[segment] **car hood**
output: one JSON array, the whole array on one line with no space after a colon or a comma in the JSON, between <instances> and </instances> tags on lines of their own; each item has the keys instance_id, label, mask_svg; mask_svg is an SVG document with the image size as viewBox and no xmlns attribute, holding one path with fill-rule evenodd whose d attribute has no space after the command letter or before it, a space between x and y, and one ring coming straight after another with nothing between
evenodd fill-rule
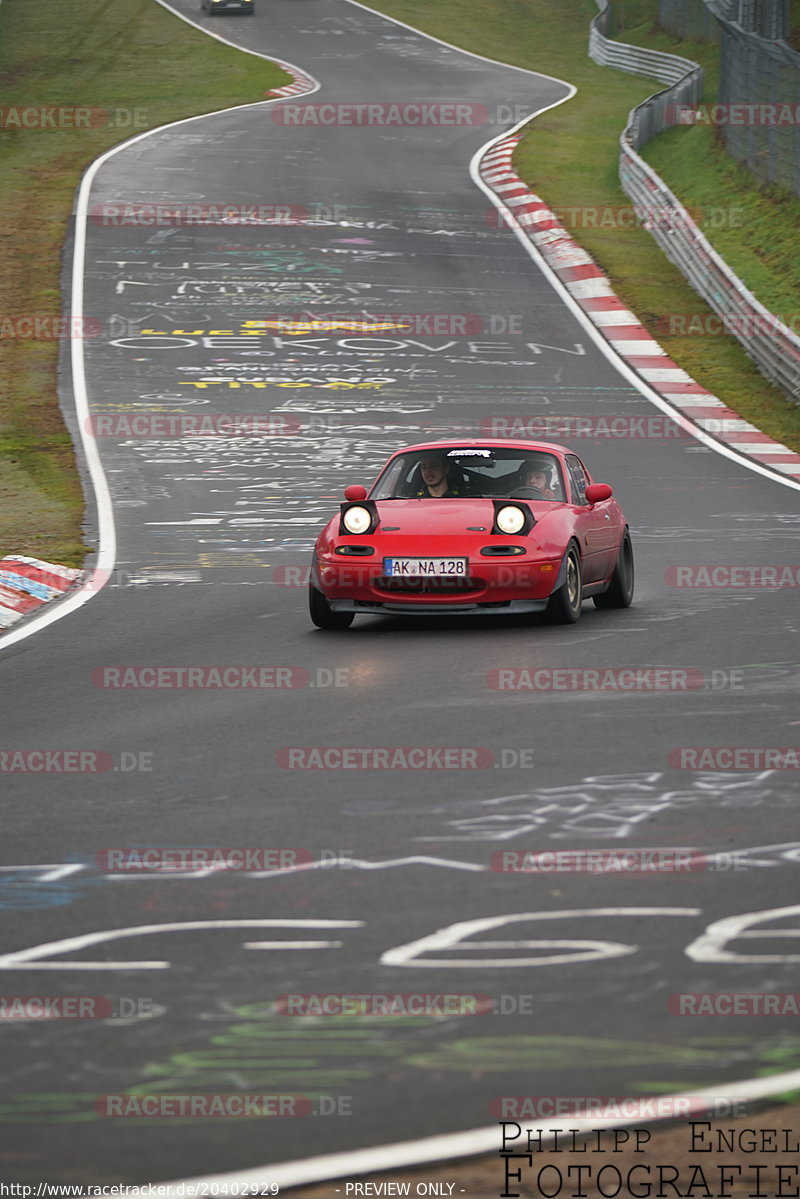
<instances>
[{"instance_id":1,"label":"car hood","mask_svg":"<svg viewBox=\"0 0 800 1199\"><path fill-rule=\"evenodd\" d=\"M477 527L490 533L494 520L494 502L489 499L466 498L462 499L429 499L391 500L377 501L381 532L396 532L400 534L437 535L451 535L475 531ZM528 505L538 523L543 518L564 505L547 501L521 501L507 500L509 504L519 503Z\"/></svg>"}]
</instances>

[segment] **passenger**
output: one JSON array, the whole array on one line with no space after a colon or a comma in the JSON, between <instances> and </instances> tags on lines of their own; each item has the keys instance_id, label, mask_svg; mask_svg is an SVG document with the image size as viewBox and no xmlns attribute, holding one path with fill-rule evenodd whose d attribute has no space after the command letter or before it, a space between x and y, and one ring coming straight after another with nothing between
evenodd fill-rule
<instances>
[{"instance_id":1,"label":"passenger","mask_svg":"<svg viewBox=\"0 0 800 1199\"><path fill-rule=\"evenodd\" d=\"M445 455L438 453L424 455L420 463L420 472L422 485L415 493L415 498L446 498L462 496L462 491L455 486L451 486L448 476L448 461Z\"/></svg>"}]
</instances>

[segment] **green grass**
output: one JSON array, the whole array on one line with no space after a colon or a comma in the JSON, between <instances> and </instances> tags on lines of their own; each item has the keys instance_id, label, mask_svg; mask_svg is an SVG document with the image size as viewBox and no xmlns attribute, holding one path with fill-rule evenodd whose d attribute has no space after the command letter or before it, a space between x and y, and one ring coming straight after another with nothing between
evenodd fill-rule
<instances>
[{"instance_id":1,"label":"green grass","mask_svg":"<svg viewBox=\"0 0 800 1199\"><path fill-rule=\"evenodd\" d=\"M290 81L283 69L207 38L150 0L5 0L0 7L0 79L3 107L74 106L131 113L131 123L122 128L5 129L0 134L0 513L0 555L21 552L69 565L81 565L87 550L80 535L84 506L71 440L61 420L56 391L57 340L29 340L13 335L15 319L35 315L57 318L60 312L59 276L74 194L83 170L103 151L137 132L186 117L264 99L266 91Z\"/></svg>"},{"instance_id":2,"label":"green grass","mask_svg":"<svg viewBox=\"0 0 800 1199\"><path fill-rule=\"evenodd\" d=\"M560 216L608 274L617 293L641 317L670 355L703 385L770 435L800 450L800 408L765 379L733 336L664 336L664 315L712 314L643 228L591 227L566 215L569 209L605 210L612 215L631 204L618 182L618 139L631 107L659 88L653 81L595 65L587 56L588 26L598 9L592 0L435 0L371 0L372 6L463 48L568 80L579 88L576 97L536 119L516 151L515 166L523 178ZM800 313L800 273L796 268L800 202L793 195L763 192L749 173L722 153L712 131L700 126L672 131L648 144L645 154L690 210L703 209L717 221L723 218L709 209L737 210L724 218L738 223L722 231L705 226L705 233L764 304L785 315ZM712 99L716 90L717 52L713 44L685 42L655 27L657 0L614 0L615 37L701 60L707 69Z\"/></svg>"}]
</instances>

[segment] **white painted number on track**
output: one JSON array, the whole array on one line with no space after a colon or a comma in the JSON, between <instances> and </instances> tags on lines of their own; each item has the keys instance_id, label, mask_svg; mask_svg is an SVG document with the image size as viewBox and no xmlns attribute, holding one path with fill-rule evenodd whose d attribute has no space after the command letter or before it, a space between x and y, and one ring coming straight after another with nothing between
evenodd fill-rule
<instances>
[{"instance_id":1,"label":"white painted number on track","mask_svg":"<svg viewBox=\"0 0 800 1199\"><path fill-rule=\"evenodd\" d=\"M688 946L685 952L693 961L735 963L800 962L800 954L759 953L743 954L724 948L726 943L735 939L770 940L800 937L800 928L795 927L779 928L765 928L751 931L751 926L767 920L776 920L800 915L800 904L723 918L710 924L700 936Z\"/></svg>"},{"instance_id":2,"label":"white painted number on track","mask_svg":"<svg viewBox=\"0 0 800 1199\"><path fill-rule=\"evenodd\" d=\"M418 968L536 967L600 961L638 953L640 945L606 940L557 938L470 940L474 935L525 922L595 918L697 916L702 914L699 908L646 907L614 907L515 913L456 922L423 937L385 951L379 960L383 965ZM99 961L55 959L55 955L77 952L92 946L154 934L276 928L302 930L365 928L364 920L274 919L194 921L133 926L89 933L0 955L0 970L145 970L170 969L170 960ZM800 904L727 917L711 923L684 951L692 961L731 963L788 963L800 961L800 954L763 953L743 954L724 948L730 940L768 940L800 938L800 927L752 929L752 925L800 916ZM247 950L301 951L340 948L343 943L337 940L288 940L244 941L241 947ZM507 956L446 957L424 957L430 953L446 954L458 947L465 951L499 951ZM525 950L537 951L534 956L525 956Z\"/></svg>"},{"instance_id":3,"label":"white painted number on track","mask_svg":"<svg viewBox=\"0 0 800 1199\"><path fill-rule=\"evenodd\" d=\"M362 921L298 919L234 919L153 924L98 931L40 945L0 956L0 969L11 970L141 970L170 969L171 963L165 960L105 961L84 961L46 960L55 954L79 951L88 947L124 939L163 933L175 933L227 929L285 928L290 929L330 929L363 927ZM288 948L296 950L298 942L269 942L272 949ZM320 948L320 941L309 941L307 948ZM267 943L255 943L254 947L262 949Z\"/></svg>"},{"instance_id":4,"label":"white painted number on track","mask_svg":"<svg viewBox=\"0 0 800 1199\"><path fill-rule=\"evenodd\" d=\"M609 917L632 916L691 916L700 914L700 909L692 908L600 908L512 914L455 923L417 940L387 951L381 958L382 964L399 966L472 968L538 966L593 961L624 956L637 952L639 947L618 942L583 940L527 940L471 941L467 939L474 934L520 922L604 916ZM516 956L505 957L483 956L479 958L422 958L426 952L449 950L457 946L467 949L492 949L514 951L529 949L562 951L532 957Z\"/></svg>"}]
</instances>

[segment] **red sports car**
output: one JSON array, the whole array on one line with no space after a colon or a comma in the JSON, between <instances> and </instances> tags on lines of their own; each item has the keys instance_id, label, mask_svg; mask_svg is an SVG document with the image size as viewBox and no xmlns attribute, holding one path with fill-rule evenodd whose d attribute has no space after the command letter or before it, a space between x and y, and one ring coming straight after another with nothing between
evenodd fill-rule
<instances>
[{"instance_id":1,"label":"red sports car","mask_svg":"<svg viewBox=\"0 0 800 1199\"><path fill-rule=\"evenodd\" d=\"M369 493L361 486L347 486L340 512L329 523L316 541L309 593L311 620L322 629L346 629L357 614L417 614L451 616L456 614L543 612L555 623L577 622L584 599L591 597L598 608L625 608L631 604L634 585L633 553L627 523L609 485L594 482L579 457L561 444L504 440L427 442L398 451L389 459Z\"/></svg>"}]
</instances>

